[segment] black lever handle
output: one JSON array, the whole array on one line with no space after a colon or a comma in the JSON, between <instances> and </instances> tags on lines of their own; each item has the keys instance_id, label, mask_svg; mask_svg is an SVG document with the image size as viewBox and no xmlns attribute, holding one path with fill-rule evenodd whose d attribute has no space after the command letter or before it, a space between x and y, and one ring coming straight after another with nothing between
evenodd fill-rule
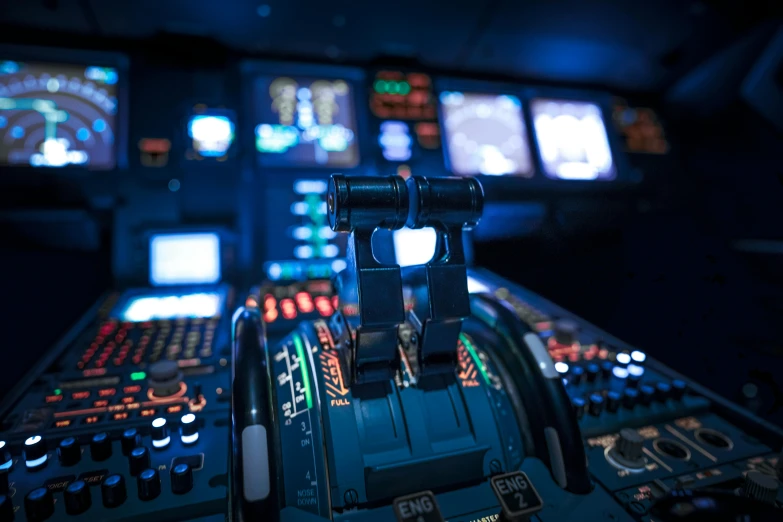
<instances>
[{"instance_id":1,"label":"black lever handle","mask_svg":"<svg viewBox=\"0 0 783 522\"><path fill-rule=\"evenodd\" d=\"M418 344L418 358L421 374L454 372L457 355L456 347L463 320L470 315L470 300L467 284L467 276L462 231L479 223L483 210L484 196L481 184L475 178L430 178L415 176L407 180L411 203L407 226L413 228L432 227L436 232L436 244L434 257L426 265L410 270L411 279L425 279L427 291L426 299L417 300L417 305L409 316L410 321L418 331L421 340Z\"/></svg>"},{"instance_id":2,"label":"black lever handle","mask_svg":"<svg viewBox=\"0 0 783 522\"><path fill-rule=\"evenodd\" d=\"M233 357L232 362L232 397L233 479L232 483L235 520L241 521L276 520L279 514L277 484L277 472L279 465L276 452L276 434L271 379L268 372L266 337L259 309L240 307L234 315L232 326Z\"/></svg>"},{"instance_id":3,"label":"black lever handle","mask_svg":"<svg viewBox=\"0 0 783 522\"><path fill-rule=\"evenodd\" d=\"M334 231L351 232L348 247L348 268L340 273L337 285L340 303L356 303L359 325L356 330L356 340L345 339L353 346L350 365L352 383L378 382L390 379L398 363L397 334L398 325L404 321L404 304L402 290L402 279L399 266L382 264L373 256L371 240L374 232L378 227L393 230L403 227L408 216L409 201L408 190L402 178L394 176L384 178L362 177L347 177L335 174L331 179L327 200L327 206L330 225Z\"/></svg>"}]
</instances>

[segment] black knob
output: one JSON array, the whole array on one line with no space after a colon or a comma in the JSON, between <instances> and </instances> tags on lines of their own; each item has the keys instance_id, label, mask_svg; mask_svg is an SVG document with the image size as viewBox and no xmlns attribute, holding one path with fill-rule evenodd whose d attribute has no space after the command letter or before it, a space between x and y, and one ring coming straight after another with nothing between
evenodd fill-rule
<instances>
[{"instance_id":1,"label":"black knob","mask_svg":"<svg viewBox=\"0 0 783 522\"><path fill-rule=\"evenodd\" d=\"M640 384L643 374L635 372L628 371L628 376L626 380L627 386L634 388L637 388ZM639 368L641 367L636 367Z\"/></svg>"},{"instance_id":2,"label":"black knob","mask_svg":"<svg viewBox=\"0 0 783 522\"><path fill-rule=\"evenodd\" d=\"M643 467L645 463L643 455L643 438L636 430L625 428L620 431L619 435L610 451L611 456L620 464L624 466L635 468Z\"/></svg>"},{"instance_id":3,"label":"black knob","mask_svg":"<svg viewBox=\"0 0 783 522\"><path fill-rule=\"evenodd\" d=\"M165 418L160 417L152 420L150 435L151 433L152 444L155 449L162 449L169 445L170 441L170 437L167 425L167 422Z\"/></svg>"},{"instance_id":4,"label":"black knob","mask_svg":"<svg viewBox=\"0 0 783 522\"><path fill-rule=\"evenodd\" d=\"M0 440L0 470L5 470L9 472L12 470L13 464L12 456L8 450L6 442L4 440Z\"/></svg>"},{"instance_id":5,"label":"black knob","mask_svg":"<svg viewBox=\"0 0 783 522\"><path fill-rule=\"evenodd\" d=\"M668 383L664 382L660 382L656 384L655 391L655 399L661 402L664 402L669 399L672 394L672 386Z\"/></svg>"},{"instance_id":6,"label":"black knob","mask_svg":"<svg viewBox=\"0 0 783 522\"><path fill-rule=\"evenodd\" d=\"M576 322L568 320L557 320L554 325L554 337L557 342L562 345L570 346L576 341L579 328Z\"/></svg>"},{"instance_id":7,"label":"black knob","mask_svg":"<svg viewBox=\"0 0 783 522\"><path fill-rule=\"evenodd\" d=\"M600 368L596 363L591 363L586 366L586 374L588 382L595 382L600 374Z\"/></svg>"},{"instance_id":8,"label":"black knob","mask_svg":"<svg viewBox=\"0 0 783 522\"><path fill-rule=\"evenodd\" d=\"M54 499L50 490L44 486L31 491L25 496L24 503L26 516L28 521L42 521L47 519L53 515L54 511Z\"/></svg>"},{"instance_id":9,"label":"black knob","mask_svg":"<svg viewBox=\"0 0 783 522\"><path fill-rule=\"evenodd\" d=\"M159 474L156 469L149 468L142 471L137 478L139 500L146 501L152 500L159 496L161 489L161 483Z\"/></svg>"},{"instance_id":10,"label":"black knob","mask_svg":"<svg viewBox=\"0 0 783 522\"><path fill-rule=\"evenodd\" d=\"M606 410L611 413L616 412L619 408L621 404L623 396L619 392L615 391L608 391L606 398Z\"/></svg>"},{"instance_id":11,"label":"black knob","mask_svg":"<svg viewBox=\"0 0 783 522\"><path fill-rule=\"evenodd\" d=\"M571 366L570 373L569 382L574 385L579 385L584 381L585 371L581 366Z\"/></svg>"},{"instance_id":12,"label":"black knob","mask_svg":"<svg viewBox=\"0 0 783 522\"><path fill-rule=\"evenodd\" d=\"M774 504L776 500L778 491L780 484L776 478L756 470L750 471L746 474L743 489L744 496L767 504Z\"/></svg>"},{"instance_id":13,"label":"black knob","mask_svg":"<svg viewBox=\"0 0 783 522\"><path fill-rule=\"evenodd\" d=\"M638 390L633 388L626 388L623 392L623 406L628 409L633 409L637 403L639 394Z\"/></svg>"},{"instance_id":14,"label":"black knob","mask_svg":"<svg viewBox=\"0 0 783 522\"><path fill-rule=\"evenodd\" d=\"M81 448L76 438L72 437L68 437L60 441L57 451L60 463L64 466L69 466L74 465L80 461L81 457Z\"/></svg>"},{"instance_id":15,"label":"black knob","mask_svg":"<svg viewBox=\"0 0 783 522\"><path fill-rule=\"evenodd\" d=\"M142 447L137 447L132 450L129 455L130 476L137 476L145 469L149 468L151 465L150 452L146 447L140 446Z\"/></svg>"},{"instance_id":16,"label":"black knob","mask_svg":"<svg viewBox=\"0 0 783 522\"><path fill-rule=\"evenodd\" d=\"M589 396L589 404L588 408L591 415L595 416L599 416L602 412L605 404L605 400L603 396L599 393L594 393Z\"/></svg>"},{"instance_id":17,"label":"black knob","mask_svg":"<svg viewBox=\"0 0 783 522\"><path fill-rule=\"evenodd\" d=\"M24 458L26 466L30 469L40 468L46 464L47 458L47 451L46 442L41 435L35 435L26 439L24 443Z\"/></svg>"},{"instance_id":18,"label":"black knob","mask_svg":"<svg viewBox=\"0 0 783 522\"><path fill-rule=\"evenodd\" d=\"M656 393L655 388L649 385L641 385L639 388L639 402L643 405L647 406L650 405Z\"/></svg>"},{"instance_id":19,"label":"black knob","mask_svg":"<svg viewBox=\"0 0 783 522\"><path fill-rule=\"evenodd\" d=\"M127 497L126 485L123 476L118 474L114 474L106 477L101 486L102 501L105 507L112 508L119 506L124 503Z\"/></svg>"},{"instance_id":20,"label":"black knob","mask_svg":"<svg viewBox=\"0 0 783 522\"><path fill-rule=\"evenodd\" d=\"M183 377L178 365L175 361L166 360L153 363L149 368L147 372L148 382L149 387L153 389L153 394L157 397L167 397L172 395L179 391Z\"/></svg>"},{"instance_id":21,"label":"black knob","mask_svg":"<svg viewBox=\"0 0 783 522\"><path fill-rule=\"evenodd\" d=\"M672 381L671 385L672 389L672 397L676 400L680 400L685 394L687 390L687 385L684 381L676 379Z\"/></svg>"},{"instance_id":22,"label":"black knob","mask_svg":"<svg viewBox=\"0 0 783 522\"><path fill-rule=\"evenodd\" d=\"M112 443L107 433L103 432L93 435L93 437L90 443L91 456L94 461L102 461L108 459L112 453Z\"/></svg>"},{"instance_id":23,"label":"black knob","mask_svg":"<svg viewBox=\"0 0 783 522\"><path fill-rule=\"evenodd\" d=\"M581 419L584 415L586 402L583 398L576 397L571 399L572 407L577 419Z\"/></svg>"},{"instance_id":24,"label":"black knob","mask_svg":"<svg viewBox=\"0 0 783 522\"><path fill-rule=\"evenodd\" d=\"M179 464L173 467L170 471L172 492L175 494L184 494L191 490L193 486L193 475L191 467L187 464Z\"/></svg>"},{"instance_id":25,"label":"black knob","mask_svg":"<svg viewBox=\"0 0 783 522\"><path fill-rule=\"evenodd\" d=\"M15 517L14 516L14 509L11 497L4 494L0 494L0 522L13 522Z\"/></svg>"},{"instance_id":26,"label":"black knob","mask_svg":"<svg viewBox=\"0 0 783 522\"><path fill-rule=\"evenodd\" d=\"M89 486L82 480L76 480L68 485L64 493L64 502L66 512L70 515L77 515L82 513L91 507L91 495Z\"/></svg>"},{"instance_id":27,"label":"black knob","mask_svg":"<svg viewBox=\"0 0 783 522\"><path fill-rule=\"evenodd\" d=\"M180 427L180 432L181 440L184 445L188 445L196 443L199 437L198 430L198 423L195 414L191 413L181 416Z\"/></svg>"},{"instance_id":28,"label":"black knob","mask_svg":"<svg viewBox=\"0 0 783 522\"><path fill-rule=\"evenodd\" d=\"M601 371L601 375L603 379L608 379L612 376L612 372L614 365L611 361L605 361L600 364Z\"/></svg>"},{"instance_id":29,"label":"black knob","mask_svg":"<svg viewBox=\"0 0 783 522\"><path fill-rule=\"evenodd\" d=\"M123 455L128 456L133 449L137 447L141 444L141 437L137 429L131 428L124 431L121 438L121 443L122 451Z\"/></svg>"}]
</instances>

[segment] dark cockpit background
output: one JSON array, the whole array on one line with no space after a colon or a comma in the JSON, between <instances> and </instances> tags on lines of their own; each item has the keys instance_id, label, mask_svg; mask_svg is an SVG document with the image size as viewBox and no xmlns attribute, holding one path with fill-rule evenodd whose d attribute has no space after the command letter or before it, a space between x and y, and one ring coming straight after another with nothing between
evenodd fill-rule
<instances>
[{"instance_id":1,"label":"dark cockpit background","mask_svg":"<svg viewBox=\"0 0 783 522\"><path fill-rule=\"evenodd\" d=\"M389 1L385 2L311 1L14 1L0 1L0 50L11 58L14 50L43 47L37 60L82 62L79 52L107 58L119 72L115 167L104 171L0 166L0 251L4 374L0 382L0 395L110 287L138 284L146 256L144 229L221 228L229 239L226 265L234 282L249 285L264 277L264 262L277 258L275 233L288 225L275 217L270 195L296 178L284 169L257 165L247 78L247 60L273 60L282 66L264 66L269 73L319 75L327 64L367 71L354 92L360 162L345 169L354 174L396 174L401 163L385 162L378 149L379 129L368 110L373 71L393 68L427 73L445 89L519 93L527 99L540 92L601 99L618 171L616 180L605 182L531 182L519 177L492 178L485 186L488 200L484 219L475 233L475 262L532 289L761 415L783 422L783 347L778 326L783 315L783 231L783 171L779 155L783 147L783 31L780 2L679 1L651 2ZM229 112L236 123L236 142L223 161L195 159L189 152L188 119L198 105ZM417 175L448 175L440 142L405 163Z\"/></svg>"}]
</instances>

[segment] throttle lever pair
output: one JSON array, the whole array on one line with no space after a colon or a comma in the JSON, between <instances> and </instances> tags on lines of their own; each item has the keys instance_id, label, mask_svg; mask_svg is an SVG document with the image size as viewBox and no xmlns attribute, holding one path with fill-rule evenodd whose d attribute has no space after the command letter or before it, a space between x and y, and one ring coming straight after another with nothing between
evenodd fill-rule
<instances>
[{"instance_id":1,"label":"throttle lever pair","mask_svg":"<svg viewBox=\"0 0 783 522\"><path fill-rule=\"evenodd\" d=\"M382 381L391 378L399 360L397 344L397 328L405 319L401 269L397 264L382 264L372 253L372 236L377 228L397 230L407 226L414 229L432 227L436 232L435 256L422 268L426 281L428 298L425 305L408 315L420 337L418 349L420 371L427 374L453 371L456 361L456 348L462 322L470 313L462 230L477 225L483 210L483 190L479 182L472 178L430 178L414 176L405 181L401 177L391 176L386 178L350 177L334 174L331 179L327 200L329 223L334 231L351 233L348 245L348 267L338 277L337 284L340 302L357 303L359 325L350 343L353 347L350 364L352 384Z\"/></svg>"}]
</instances>

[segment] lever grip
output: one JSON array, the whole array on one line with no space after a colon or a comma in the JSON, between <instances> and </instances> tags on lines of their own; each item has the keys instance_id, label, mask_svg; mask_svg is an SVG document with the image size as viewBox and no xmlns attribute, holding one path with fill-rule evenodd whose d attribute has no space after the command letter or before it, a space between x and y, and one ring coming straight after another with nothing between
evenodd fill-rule
<instances>
[{"instance_id":1,"label":"lever grip","mask_svg":"<svg viewBox=\"0 0 783 522\"><path fill-rule=\"evenodd\" d=\"M275 520L278 515L277 469L276 436L272 389L268 371L266 337L259 309L239 307L233 318L232 330L233 356L232 361L232 427L233 449L233 483L236 518L241 521L264 520Z\"/></svg>"},{"instance_id":2,"label":"lever grip","mask_svg":"<svg viewBox=\"0 0 783 522\"><path fill-rule=\"evenodd\" d=\"M484 195L482 185L474 178L447 177L431 178L420 176L409 177L406 184L410 193L410 208L406 225L415 229L429 226L458 227L472 227L478 224L483 212L484 202Z\"/></svg>"},{"instance_id":3,"label":"lever grip","mask_svg":"<svg viewBox=\"0 0 783 522\"><path fill-rule=\"evenodd\" d=\"M327 211L330 225L333 230L339 232L350 232L356 229L374 230L379 227L394 230L402 228L408 216L409 200L408 190L403 179L397 175L384 178L357 176L346 177L340 174L332 174L327 197Z\"/></svg>"}]
</instances>

